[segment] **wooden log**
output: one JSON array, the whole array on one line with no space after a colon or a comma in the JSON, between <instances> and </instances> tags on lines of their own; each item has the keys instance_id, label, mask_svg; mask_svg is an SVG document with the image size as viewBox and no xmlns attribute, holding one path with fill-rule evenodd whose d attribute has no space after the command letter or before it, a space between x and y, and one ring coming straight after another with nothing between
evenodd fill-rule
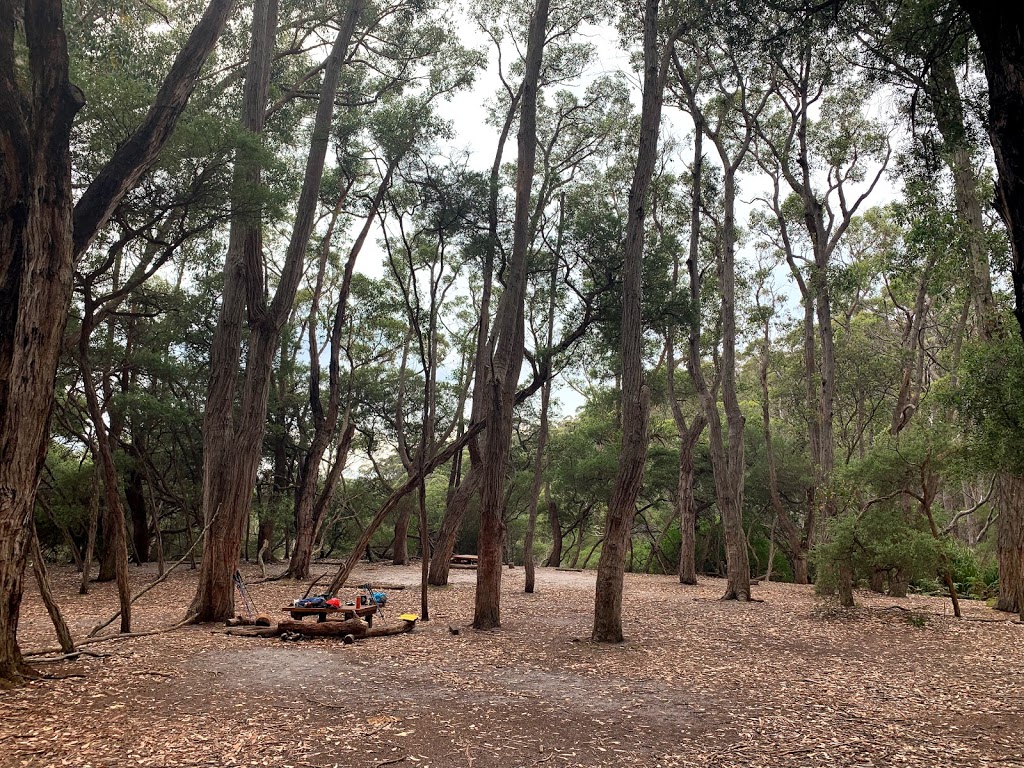
<instances>
[{"instance_id":1,"label":"wooden log","mask_svg":"<svg viewBox=\"0 0 1024 768\"><path fill-rule=\"evenodd\" d=\"M244 637L267 638L274 637L279 634L277 628L272 626L264 628L230 628L224 631L225 635Z\"/></svg>"},{"instance_id":2,"label":"wooden log","mask_svg":"<svg viewBox=\"0 0 1024 768\"><path fill-rule=\"evenodd\" d=\"M367 638L387 636L402 634L412 631L415 626L415 621L399 621L398 624L390 626L378 626L368 630L368 631L363 637Z\"/></svg>"},{"instance_id":3,"label":"wooden log","mask_svg":"<svg viewBox=\"0 0 1024 768\"><path fill-rule=\"evenodd\" d=\"M363 620L354 619L345 621L334 621L311 623L285 620L272 627L229 628L224 633L228 635L244 637L267 638L278 636L285 633L297 633L306 636L331 637L345 637L350 635L357 639L390 636L410 632L415 628L416 621L399 620L397 624L389 626L379 626L371 628Z\"/></svg>"},{"instance_id":4,"label":"wooden log","mask_svg":"<svg viewBox=\"0 0 1024 768\"><path fill-rule=\"evenodd\" d=\"M287 632L293 632L308 636L334 636L341 637L350 633L357 638L366 636L369 631L369 625L361 619L352 619L343 621L329 621L313 623L289 620L283 620L278 623L275 634L281 634Z\"/></svg>"}]
</instances>

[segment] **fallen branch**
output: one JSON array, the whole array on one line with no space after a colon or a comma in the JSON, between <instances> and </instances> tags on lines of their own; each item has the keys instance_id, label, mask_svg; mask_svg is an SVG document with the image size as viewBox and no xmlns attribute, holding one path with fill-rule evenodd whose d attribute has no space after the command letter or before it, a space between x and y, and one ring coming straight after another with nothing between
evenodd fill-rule
<instances>
[{"instance_id":1,"label":"fallen branch","mask_svg":"<svg viewBox=\"0 0 1024 768\"><path fill-rule=\"evenodd\" d=\"M169 569L162 575L141 590L129 600L129 605L133 604L142 596L168 578L170 574L182 564L190 555L199 542L203 540L207 531L215 520L218 515L221 507L219 506L199 536L194 540L192 545L186 553ZM96 636L98 632L110 624L120 616L121 611L119 610L104 622L93 627L90 631L87 637L92 637Z\"/></svg>"},{"instance_id":2,"label":"fallen branch","mask_svg":"<svg viewBox=\"0 0 1024 768\"><path fill-rule=\"evenodd\" d=\"M174 625L159 629L141 632L109 634L84 640L76 644L77 647L110 641L150 636L172 632L194 621L195 616L191 614ZM60 652L59 647L23 653L23 657L27 659L40 656L47 656Z\"/></svg>"},{"instance_id":3,"label":"fallen branch","mask_svg":"<svg viewBox=\"0 0 1024 768\"><path fill-rule=\"evenodd\" d=\"M111 654L106 654L96 653L91 651L79 649L72 652L63 654L58 656L50 656L42 658L33 658L32 664L54 663L69 660L75 660L84 655L97 658L107 658Z\"/></svg>"}]
</instances>

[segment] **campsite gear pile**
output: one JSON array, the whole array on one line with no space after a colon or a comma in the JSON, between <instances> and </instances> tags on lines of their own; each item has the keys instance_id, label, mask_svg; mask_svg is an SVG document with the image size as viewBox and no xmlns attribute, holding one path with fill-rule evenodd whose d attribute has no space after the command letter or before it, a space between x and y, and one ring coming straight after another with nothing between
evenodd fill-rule
<instances>
[{"instance_id":1,"label":"campsite gear pile","mask_svg":"<svg viewBox=\"0 0 1024 768\"><path fill-rule=\"evenodd\" d=\"M355 597L354 602L350 601L345 605L359 608L365 605L376 605L379 614L383 617L382 610L387 601L387 593L375 590L368 584L364 584L359 587L366 594L360 594ZM338 609L342 607L340 600L326 595L300 598L292 601L292 606L300 608L317 608Z\"/></svg>"},{"instance_id":2,"label":"campsite gear pile","mask_svg":"<svg viewBox=\"0 0 1024 768\"><path fill-rule=\"evenodd\" d=\"M333 608L337 609L341 607L340 599L334 598L329 598L325 596L319 596L315 597L305 598L294 600L292 606L306 608Z\"/></svg>"}]
</instances>

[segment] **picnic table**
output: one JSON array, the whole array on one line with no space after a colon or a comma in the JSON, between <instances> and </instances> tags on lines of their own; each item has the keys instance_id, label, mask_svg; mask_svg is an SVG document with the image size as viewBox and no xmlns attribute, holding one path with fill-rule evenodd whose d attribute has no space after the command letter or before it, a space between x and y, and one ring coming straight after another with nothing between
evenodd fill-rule
<instances>
[{"instance_id":1,"label":"picnic table","mask_svg":"<svg viewBox=\"0 0 1024 768\"><path fill-rule=\"evenodd\" d=\"M454 565L471 566L478 566L478 555L460 554L453 554L450 560L450 564Z\"/></svg>"},{"instance_id":2,"label":"picnic table","mask_svg":"<svg viewBox=\"0 0 1024 768\"><path fill-rule=\"evenodd\" d=\"M378 611L378 605L371 603L357 607L353 605L342 606L335 608L330 606L324 607L310 607L288 606L281 609L291 615L293 619L301 621L307 616L316 615L318 623L327 621L328 614L341 613L343 619L351 619L356 617L365 618L368 625L372 626L373 615Z\"/></svg>"}]
</instances>

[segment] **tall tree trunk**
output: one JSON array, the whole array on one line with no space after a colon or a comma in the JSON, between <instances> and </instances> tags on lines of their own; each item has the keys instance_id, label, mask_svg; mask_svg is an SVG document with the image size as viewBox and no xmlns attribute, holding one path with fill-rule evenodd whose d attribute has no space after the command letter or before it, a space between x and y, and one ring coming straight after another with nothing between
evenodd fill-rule
<instances>
[{"instance_id":1,"label":"tall tree trunk","mask_svg":"<svg viewBox=\"0 0 1024 768\"><path fill-rule=\"evenodd\" d=\"M502 570L503 498L509 459L516 388L523 361L525 324L523 319L526 290L531 189L535 171L537 99L544 44L546 35L549 0L537 0L531 19L524 71L518 139L518 160L515 190L515 212L512 250L507 272L507 282L495 313L494 329L488 344L483 381L488 429L481 476L481 519L478 552L478 565L473 626L479 630L500 627L500 593Z\"/></svg>"},{"instance_id":2,"label":"tall tree trunk","mask_svg":"<svg viewBox=\"0 0 1024 768\"><path fill-rule=\"evenodd\" d=\"M299 284L314 223L341 70L364 0L350 0L332 50L324 63L324 75L310 141L303 184L296 206L296 215L277 289L268 307L265 299L262 233L259 215L234 219L231 227L222 306L211 352L211 373L204 424L203 510L207 524L199 582L189 613L200 621L219 621L234 615L233 575L239 563L241 539L249 512L262 447L272 368L280 331L289 316ZM253 18L252 49L243 99L243 128L257 136L262 133L277 23L277 0L258 0ZM235 386L240 360L243 312L248 311L249 331L244 381L235 425ZM260 168L240 158L235 168L238 188L260 184Z\"/></svg>"},{"instance_id":3,"label":"tall tree trunk","mask_svg":"<svg viewBox=\"0 0 1024 768\"><path fill-rule=\"evenodd\" d=\"M192 92L197 76L226 22L231 0L213 0L173 64L142 124L110 159L73 209L71 185L70 139L72 119L83 104L82 92L70 84L62 4L59 0L35 0L18 9L13 1L0 4L0 102L6 106L0 118L0 685L19 682L22 659L15 637L30 539L29 529L39 474L45 453L57 362L70 302L73 257L82 253L123 196L150 166L174 127ZM15 54L15 29L23 28L28 67Z\"/></svg>"},{"instance_id":4,"label":"tall tree trunk","mask_svg":"<svg viewBox=\"0 0 1024 768\"><path fill-rule=\"evenodd\" d=\"M543 480L544 457L548 436L548 416L551 387L550 375L542 385L541 394L540 423L538 429L538 441L534 463L534 472L529 501L527 530L524 545L525 593L533 593L535 586L535 563L534 542L540 493ZM550 351L552 347L555 315L558 264L557 258L551 271L547 325L546 349ZM555 256L560 252L562 225L564 218L564 196L560 202L558 237L558 244L555 249Z\"/></svg>"},{"instance_id":5,"label":"tall tree trunk","mask_svg":"<svg viewBox=\"0 0 1024 768\"><path fill-rule=\"evenodd\" d=\"M996 549L997 547L999 592L996 608L1003 611L1020 612L1024 607L1024 476L1003 474L999 477L997 491L1000 514L997 524Z\"/></svg>"},{"instance_id":6,"label":"tall tree trunk","mask_svg":"<svg viewBox=\"0 0 1024 768\"><path fill-rule=\"evenodd\" d=\"M735 175L732 167L727 167L724 176L724 192L725 206L721 280L723 341L722 366L722 398L728 426L728 444L724 453L718 447L719 461L725 465L714 469L715 479L725 530L727 565L727 587L724 599L749 600L751 596L749 563L747 542L742 523L744 487L744 429L745 419L740 408L736 390L735 233L734 217ZM712 453L713 459L716 451L713 447Z\"/></svg>"},{"instance_id":7,"label":"tall tree trunk","mask_svg":"<svg viewBox=\"0 0 1024 768\"><path fill-rule=\"evenodd\" d=\"M964 222L968 241L970 288L979 337L985 342L992 342L1005 336L993 299L982 209L960 91L953 69L942 57L932 69L928 83L935 106L936 122L944 141L944 158L953 175L957 213ZM1024 500L1024 480L1009 473L1000 473L995 501L999 512L997 524L997 554L999 566L999 609L1014 612L1024 611L1024 514L1020 508ZM1003 184L1004 169L1000 165L1000 208L1014 241L1014 266L1013 271L1018 321L1024 321L1024 309L1021 304L1021 246L1024 242L1019 211L1005 210L1007 192L1024 193L1024 184L1012 182L1013 175L1007 175L1007 184ZM1018 93L1024 92L1021 29L1019 23L1007 22L1016 26L1016 33L1010 28L1002 32L1011 37L1016 34L1016 86ZM992 110L1003 109L1016 114L1017 125L1024 125L1019 105L997 104L996 93L990 92ZM1021 162L1019 147L1009 155L997 151L997 166L1001 153L1004 163ZM986 69L999 61L992 51L986 51ZM1004 122L989 127L994 147L996 139L992 132L1006 127ZM979 10L972 12L972 22L985 14ZM1009 60L1015 54L1010 50L999 54ZM1024 173L1024 167L1018 167L1016 173ZM1012 85L1004 82L1003 91Z\"/></svg>"},{"instance_id":8,"label":"tall tree trunk","mask_svg":"<svg viewBox=\"0 0 1024 768\"><path fill-rule=\"evenodd\" d=\"M1015 313L1022 339L1024 339L1024 204L1024 150L1020 138L1024 133L1024 28L1018 14L1009 5L972 3L960 0L960 4L966 13L977 36L983 59L988 83L989 113L986 125L992 145L998 171L997 206L1009 232L1012 248L1011 274L1015 300Z\"/></svg>"},{"instance_id":9,"label":"tall tree trunk","mask_svg":"<svg viewBox=\"0 0 1024 768\"><path fill-rule=\"evenodd\" d=\"M489 176L488 221L488 238L482 271L482 283L476 339L471 422L479 422L484 414L486 358L490 326L490 308L493 285L493 271L498 242L500 177L505 145L518 111L523 90L522 86L512 96L499 137ZM481 451L478 440L469 445L470 469L464 482L449 497L438 538L432 553L427 583L439 587L448 583L450 561L461 525L472 498L479 494ZM470 479L474 480L472 486L464 488Z\"/></svg>"},{"instance_id":10,"label":"tall tree trunk","mask_svg":"<svg viewBox=\"0 0 1024 768\"><path fill-rule=\"evenodd\" d=\"M552 499L550 486L550 482L545 482L545 497L548 513L548 518L552 539L552 548L545 563L546 567L558 567L561 563L562 543L562 532L559 517L557 503Z\"/></svg>"},{"instance_id":11,"label":"tall tree trunk","mask_svg":"<svg viewBox=\"0 0 1024 768\"><path fill-rule=\"evenodd\" d=\"M623 640L621 613L625 563L646 460L650 394L644 379L643 363L642 276L645 219L648 211L648 194L656 163L664 88L674 39L668 41L660 52L657 34L659 0L646 0L644 15L644 75L639 147L628 199L628 218L624 248L621 341L620 353L622 377L621 404L622 436L619 460L608 508L604 540L598 566L595 596L595 611L592 639L596 642L619 642Z\"/></svg>"},{"instance_id":12,"label":"tall tree trunk","mask_svg":"<svg viewBox=\"0 0 1024 768\"><path fill-rule=\"evenodd\" d=\"M231 223L221 308L211 350L210 374L204 418L203 509L206 523L199 586L190 610L200 620L222 620L233 615L234 604L232 576L237 568L241 540L257 468L249 456L262 445L262 428L244 436L234 425L236 382L239 374L248 273L258 270L262 276L262 222L260 213L236 214ZM277 0L256 0L253 10L250 52L243 92L242 129L258 139L263 130L277 22ZM259 162L241 155L236 157L234 173L235 196L262 185ZM248 369L247 380L253 380L260 373ZM251 412L259 403L244 403Z\"/></svg>"}]
</instances>

